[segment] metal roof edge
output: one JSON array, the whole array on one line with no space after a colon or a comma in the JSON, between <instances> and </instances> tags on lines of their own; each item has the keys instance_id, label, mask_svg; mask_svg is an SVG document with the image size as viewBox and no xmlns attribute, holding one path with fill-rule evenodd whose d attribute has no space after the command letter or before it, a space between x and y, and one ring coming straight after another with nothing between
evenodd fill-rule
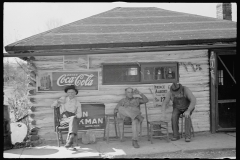
<instances>
[{"instance_id":1,"label":"metal roof edge","mask_svg":"<svg viewBox=\"0 0 240 160\"><path fill-rule=\"evenodd\" d=\"M70 50L68 54L67 55L81 55L100 54L104 54L123 53L144 52L148 52L167 51L188 50L195 50L210 49L233 48L233 49L237 47L236 44L237 43L227 43L223 44L214 44L208 45L210 44L198 45L186 45L170 46L146 47L142 47L136 48L138 47L128 48L116 48L108 49L104 48L91 50ZM12 54L4 55L4 57L25 57L44 56L57 56L66 55L67 50L57 51L51 50L53 51L45 51L47 50L39 52L33 53L28 53Z\"/></svg>"},{"instance_id":2,"label":"metal roof edge","mask_svg":"<svg viewBox=\"0 0 240 160\"><path fill-rule=\"evenodd\" d=\"M140 47L159 46L178 45L187 45L194 44L192 45L208 43L228 42L236 42L236 38L223 38L221 39L201 39L195 40L197 39L186 40L166 41L145 42L133 42L113 43L108 43L88 44L81 44L61 45L52 45L32 46L15 46L13 50L11 47L6 46L5 49L5 50L11 54L9 51L17 53L16 52L34 51L41 50L48 50L75 49L88 49L107 48L127 47Z\"/></svg>"}]
</instances>

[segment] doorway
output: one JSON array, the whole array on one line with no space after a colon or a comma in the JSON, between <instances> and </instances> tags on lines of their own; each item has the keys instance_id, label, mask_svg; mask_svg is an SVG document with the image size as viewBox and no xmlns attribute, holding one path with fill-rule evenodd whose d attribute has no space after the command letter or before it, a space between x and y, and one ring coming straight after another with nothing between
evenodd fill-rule
<instances>
[{"instance_id":1,"label":"doorway","mask_svg":"<svg viewBox=\"0 0 240 160\"><path fill-rule=\"evenodd\" d=\"M216 52L216 59L217 63L216 74L216 131L236 131L236 99L237 95L236 76L237 70L236 65L237 61L236 52L226 52L228 53L220 52L221 53Z\"/></svg>"}]
</instances>

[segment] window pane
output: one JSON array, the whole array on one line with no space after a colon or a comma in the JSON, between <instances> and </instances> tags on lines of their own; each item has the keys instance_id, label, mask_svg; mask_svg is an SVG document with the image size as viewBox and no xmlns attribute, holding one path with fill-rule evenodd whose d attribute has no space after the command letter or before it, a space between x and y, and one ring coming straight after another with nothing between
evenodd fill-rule
<instances>
[{"instance_id":1,"label":"window pane","mask_svg":"<svg viewBox=\"0 0 240 160\"><path fill-rule=\"evenodd\" d=\"M149 80L149 81L153 80L153 79L155 75L154 71L154 67L145 67L144 70L144 80Z\"/></svg>"},{"instance_id":2,"label":"window pane","mask_svg":"<svg viewBox=\"0 0 240 160\"><path fill-rule=\"evenodd\" d=\"M104 68L103 73L104 71L104 83L109 83L126 82L138 82L140 81L139 68L139 67L132 65L107 65L102 68Z\"/></svg>"},{"instance_id":3,"label":"window pane","mask_svg":"<svg viewBox=\"0 0 240 160\"><path fill-rule=\"evenodd\" d=\"M165 67L165 75L166 79L175 79L176 67Z\"/></svg>"},{"instance_id":4,"label":"window pane","mask_svg":"<svg viewBox=\"0 0 240 160\"><path fill-rule=\"evenodd\" d=\"M158 80L165 79L164 72L164 68L162 67L156 67L155 70L155 80Z\"/></svg>"},{"instance_id":5,"label":"window pane","mask_svg":"<svg viewBox=\"0 0 240 160\"><path fill-rule=\"evenodd\" d=\"M219 81L218 85L224 85L223 82L223 70L218 70L218 73Z\"/></svg>"},{"instance_id":6,"label":"window pane","mask_svg":"<svg viewBox=\"0 0 240 160\"><path fill-rule=\"evenodd\" d=\"M136 68L128 68L128 75L137 75L138 73L138 69Z\"/></svg>"}]
</instances>

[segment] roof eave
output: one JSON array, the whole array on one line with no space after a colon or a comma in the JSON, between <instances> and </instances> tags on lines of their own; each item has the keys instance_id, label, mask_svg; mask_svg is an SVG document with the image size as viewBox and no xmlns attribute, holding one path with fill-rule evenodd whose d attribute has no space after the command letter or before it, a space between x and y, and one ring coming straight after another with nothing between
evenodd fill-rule
<instances>
[{"instance_id":1,"label":"roof eave","mask_svg":"<svg viewBox=\"0 0 240 160\"><path fill-rule=\"evenodd\" d=\"M78 44L58 45L51 45L31 46L6 46L5 49L9 54L22 52L29 51L48 50L55 50L78 49L87 49L106 48L110 48L129 47L142 47L157 46L161 46L180 45L187 45L206 44L212 44L221 42L223 43L227 43L236 42L236 38L222 38L220 39L199 39L185 40L165 41L145 42L133 42L113 43L108 43L88 44Z\"/></svg>"}]
</instances>

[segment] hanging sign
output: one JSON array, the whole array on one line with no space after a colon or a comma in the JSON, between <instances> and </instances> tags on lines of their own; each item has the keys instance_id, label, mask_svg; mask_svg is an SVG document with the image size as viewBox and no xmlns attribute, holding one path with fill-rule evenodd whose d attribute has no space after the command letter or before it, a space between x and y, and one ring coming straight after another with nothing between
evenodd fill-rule
<instances>
[{"instance_id":1,"label":"hanging sign","mask_svg":"<svg viewBox=\"0 0 240 160\"><path fill-rule=\"evenodd\" d=\"M37 90L40 91L63 91L66 86L69 85L75 85L77 90L98 90L98 71L79 71L77 72L47 72L39 73L37 79Z\"/></svg>"}]
</instances>

